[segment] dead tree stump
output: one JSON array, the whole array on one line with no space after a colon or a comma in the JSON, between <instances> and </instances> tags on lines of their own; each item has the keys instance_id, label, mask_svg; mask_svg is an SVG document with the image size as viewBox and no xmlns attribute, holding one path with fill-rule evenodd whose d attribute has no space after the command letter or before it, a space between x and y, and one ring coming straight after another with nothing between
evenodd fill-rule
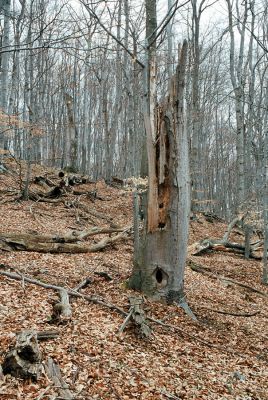
<instances>
[{"instance_id":1,"label":"dead tree stump","mask_svg":"<svg viewBox=\"0 0 268 400\"><path fill-rule=\"evenodd\" d=\"M119 330L119 333L122 333L125 328L130 321L135 327L136 332L139 336L143 338L147 338L150 337L151 333L151 329L148 324L146 320L146 315L142 307L143 303L143 300L141 296L135 296L137 297L132 296L134 297L129 297L129 299L130 307L129 312Z\"/></svg>"},{"instance_id":2,"label":"dead tree stump","mask_svg":"<svg viewBox=\"0 0 268 400\"><path fill-rule=\"evenodd\" d=\"M10 374L15 377L19 378L26 379L30 378L37 381L39 375L41 363L41 353L39 349L37 338L37 332L30 330L25 330L17 335L15 347L10 350L6 355L4 361L2 365L3 375Z\"/></svg>"}]
</instances>

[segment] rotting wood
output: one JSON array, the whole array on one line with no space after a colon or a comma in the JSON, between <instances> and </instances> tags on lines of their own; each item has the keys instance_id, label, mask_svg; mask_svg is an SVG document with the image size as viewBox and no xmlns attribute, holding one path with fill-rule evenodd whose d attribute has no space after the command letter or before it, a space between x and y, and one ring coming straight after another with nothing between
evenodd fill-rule
<instances>
[{"instance_id":1,"label":"rotting wood","mask_svg":"<svg viewBox=\"0 0 268 400\"><path fill-rule=\"evenodd\" d=\"M10 374L15 377L23 379L27 379L30 378L34 380L38 379L40 373L41 361L41 353L39 349L37 337L37 333L33 330L26 330L17 334L16 343L14 347L7 353L2 364L3 374Z\"/></svg>"},{"instance_id":2,"label":"rotting wood","mask_svg":"<svg viewBox=\"0 0 268 400\"><path fill-rule=\"evenodd\" d=\"M142 307L143 301L142 297L140 296L131 296L133 297L129 297L129 301L130 305L129 311L124 321L120 327L119 329L119 333L121 334L129 323L131 322L135 327L136 332L140 337L145 338L149 338L151 334L151 329L148 324L146 320L146 316L144 311Z\"/></svg>"},{"instance_id":3,"label":"rotting wood","mask_svg":"<svg viewBox=\"0 0 268 400\"><path fill-rule=\"evenodd\" d=\"M46 289L50 289L56 291L63 289L67 290L69 296L75 297L77 298L81 298L91 303L100 305L111 310L117 311L121 315L125 316L128 314L124 310L117 306L111 303L107 303L100 298L95 296L89 296L82 294L78 292L73 289L67 289L61 286L54 285L42 282L38 280L19 274L0 270L0 275L7 277L14 280L27 282L28 283L42 287ZM2 263L0 267L4 267ZM11 268L13 267L8 267Z\"/></svg>"},{"instance_id":4,"label":"rotting wood","mask_svg":"<svg viewBox=\"0 0 268 400\"><path fill-rule=\"evenodd\" d=\"M174 302L180 304L185 297L183 289L189 226L190 202L190 185L188 155L188 139L185 121L184 102L184 94L188 47L186 40L178 52L179 58L176 71L169 84L168 93L153 110L152 102L149 109L144 107L144 118L147 142L148 168L148 186L146 214L141 234L139 238L139 247L135 254L133 270L128 283L130 288L141 291L155 300L160 300L170 304Z\"/></svg>"},{"instance_id":5,"label":"rotting wood","mask_svg":"<svg viewBox=\"0 0 268 400\"><path fill-rule=\"evenodd\" d=\"M229 237L233 228L240 222L241 224L241 222L243 218L243 217L241 218L237 217L233 219L228 226L226 231L222 239L223 244L224 243L228 242Z\"/></svg>"},{"instance_id":6,"label":"rotting wood","mask_svg":"<svg viewBox=\"0 0 268 400\"><path fill-rule=\"evenodd\" d=\"M144 311L142 306L143 302L144 302L142 297L140 296L131 296L133 297L129 297L130 308L132 308L131 315L131 320L134 324L137 332L140 337L145 338L149 338L151 334L151 329L148 324L146 320L146 315Z\"/></svg>"},{"instance_id":7,"label":"rotting wood","mask_svg":"<svg viewBox=\"0 0 268 400\"><path fill-rule=\"evenodd\" d=\"M53 305L53 314L51 318L53 322L56 321L67 321L71 318L72 312L69 299L69 295L66 289L63 288L58 291L60 298L60 302L57 303Z\"/></svg>"},{"instance_id":8,"label":"rotting wood","mask_svg":"<svg viewBox=\"0 0 268 400\"><path fill-rule=\"evenodd\" d=\"M58 337L59 336L59 332L57 331L38 331L37 334L37 339L38 341L54 339Z\"/></svg>"},{"instance_id":9,"label":"rotting wood","mask_svg":"<svg viewBox=\"0 0 268 400\"><path fill-rule=\"evenodd\" d=\"M213 251L217 251L230 252L243 255L245 254L245 245L243 244L231 242L225 242L219 239L205 239L199 242L196 242L188 247L188 254L192 256L198 256L205 253L210 250ZM261 244L259 241L257 245L251 244L250 249L249 257L253 259L260 260L262 257L256 253L260 248Z\"/></svg>"},{"instance_id":10,"label":"rotting wood","mask_svg":"<svg viewBox=\"0 0 268 400\"><path fill-rule=\"evenodd\" d=\"M132 226L112 228L110 226L109 228L103 227L94 227L90 229L81 231L82 232L73 231L68 234L64 235L46 235L38 234L20 233L4 232L0 232L0 239L1 239L16 243L16 241L22 241L46 243L74 243L80 241L86 240L88 237L100 234L104 234L117 233L129 230Z\"/></svg>"},{"instance_id":11,"label":"rotting wood","mask_svg":"<svg viewBox=\"0 0 268 400\"><path fill-rule=\"evenodd\" d=\"M242 224L244 216L241 217L237 217L232 220L228 226L224 234L222 239L217 239L207 238L195 243L188 247L188 254L193 256L197 256L203 254L209 250L216 251L232 252L243 255L247 258L251 258L259 260L263 257L257 253L260 249L262 242L260 241L254 243L250 243L250 235L252 231L251 227L245 224L245 242L244 244L232 242L229 241L229 238L232 231L237 224Z\"/></svg>"},{"instance_id":12,"label":"rotting wood","mask_svg":"<svg viewBox=\"0 0 268 400\"><path fill-rule=\"evenodd\" d=\"M53 359L49 357L46 363L45 362L45 367L46 373L49 378L53 382L55 387L59 392L59 396L58 398L66 400L70 400L75 399L75 396L70 392L69 387L63 379L61 373L59 366L57 365Z\"/></svg>"},{"instance_id":13,"label":"rotting wood","mask_svg":"<svg viewBox=\"0 0 268 400\"><path fill-rule=\"evenodd\" d=\"M52 237L41 236L39 237L34 235L24 234L19 234L17 240L14 235L9 238L9 233L6 237L0 234L0 249L8 251L24 251L48 253L83 253L96 252L102 250L109 245L114 243L122 239L126 239L127 235L126 234L130 227L125 228L127 229L99 229L97 233L112 232L120 232L119 234L111 237L104 238L95 244L91 245L80 243L72 243L72 241L82 240L90 235L97 234L96 231L87 232L84 236L76 237L72 234L68 237L60 237L54 236L54 241ZM67 239L67 242L64 240Z\"/></svg>"},{"instance_id":14,"label":"rotting wood","mask_svg":"<svg viewBox=\"0 0 268 400\"><path fill-rule=\"evenodd\" d=\"M56 186L55 185L55 183L51 180L45 176L35 176L32 181L33 181L33 183L41 185L41 186L47 188Z\"/></svg>"}]
</instances>

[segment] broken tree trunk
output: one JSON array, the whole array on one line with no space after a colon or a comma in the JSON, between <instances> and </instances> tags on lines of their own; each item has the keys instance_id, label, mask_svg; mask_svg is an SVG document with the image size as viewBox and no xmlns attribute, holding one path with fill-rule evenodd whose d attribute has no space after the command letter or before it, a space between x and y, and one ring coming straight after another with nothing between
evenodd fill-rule
<instances>
[{"instance_id":1,"label":"broken tree trunk","mask_svg":"<svg viewBox=\"0 0 268 400\"><path fill-rule=\"evenodd\" d=\"M149 183L147 209L142 238L140 238L139 249L135 258L133 272L128 284L131 288L139 290L156 299L162 299L169 303L173 301L180 302L183 297L184 273L186 259L190 208L188 158L188 142L184 119L184 100L185 68L187 56L187 42L184 42L180 54L179 63L175 74L171 81L168 95L163 102L155 111L156 119L155 127L151 125L149 115L145 115L145 123L147 134L147 146L149 166Z\"/></svg>"},{"instance_id":2,"label":"broken tree trunk","mask_svg":"<svg viewBox=\"0 0 268 400\"><path fill-rule=\"evenodd\" d=\"M60 299L60 302L54 304L53 307L53 314L51 318L53 322L55 321L59 322L60 321L67 321L71 318L72 312L70 304L69 297L68 293L66 289L63 288L58 291Z\"/></svg>"},{"instance_id":3,"label":"broken tree trunk","mask_svg":"<svg viewBox=\"0 0 268 400\"><path fill-rule=\"evenodd\" d=\"M40 372L41 360L41 355L38 344L37 337L37 332L30 330L25 330L17 335L16 343L14 348L9 351L5 357L2 367L4 374L10 374L15 377L25 379L30 378L37 381Z\"/></svg>"},{"instance_id":4,"label":"broken tree trunk","mask_svg":"<svg viewBox=\"0 0 268 400\"><path fill-rule=\"evenodd\" d=\"M151 334L151 330L146 320L146 315L142 307L143 301L142 297L141 296L133 297L133 296L129 298L130 307L129 312L119 330L119 333L122 333L129 322L131 322L135 327L137 333L140 337L144 338L148 338Z\"/></svg>"}]
</instances>

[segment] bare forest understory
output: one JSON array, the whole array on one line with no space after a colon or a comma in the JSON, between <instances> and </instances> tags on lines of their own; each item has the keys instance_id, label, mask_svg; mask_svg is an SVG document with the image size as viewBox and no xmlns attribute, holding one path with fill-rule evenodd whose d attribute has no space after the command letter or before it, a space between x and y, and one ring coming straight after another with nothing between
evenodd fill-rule
<instances>
[{"instance_id":1,"label":"bare forest understory","mask_svg":"<svg viewBox=\"0 0 268 400\"><path fill-rule=\"evenodd\" d=\"M221 243L213 247L226 233L227 224L212 216L198 215L191 223L185 290L188 303L198 321L193 320L181 307L153 302L126 287L132 268L133 244L132 211L132 189L117 182L112 186L103 182L80 182L63 189L57 172L33 165L29 201L20 201L20 164L10 160L5 163L9 169L0 175L0 286L0 396L1 400L26 399L44 400L61 399L116 399L120 400L141 399L151 400L202 399L268 400L268 332L267 328L268 308L268 288L261 284L262 264L258 257L246 259L239 248L230 248ZM9 373L14 363L21 363L22 352L18 349L17 332L24 332L21 341L29 340L36 351L30 360L22 361L30 377L13 376ZM239 229L233 229L227 242L243 245L244 239ZM196 243L205 239L216 239L206 250L198 253ZM53 194L55 186L59 192ZM26 173L22 167L22 177Z\"/></svg>"}]
</instances>

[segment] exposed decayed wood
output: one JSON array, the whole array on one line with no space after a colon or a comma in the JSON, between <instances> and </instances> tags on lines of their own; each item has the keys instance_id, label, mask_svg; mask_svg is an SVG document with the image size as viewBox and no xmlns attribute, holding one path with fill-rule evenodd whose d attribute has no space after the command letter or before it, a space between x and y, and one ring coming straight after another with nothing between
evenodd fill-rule
<instances>
[{"instance_id":1,"label":"exposed decayed wood","mask_svg":"<svg viewBox=\"0 0 268 400\"><path fill-rule=\"evenodd\" d=\"M148 217L147 224L147 232L154 232L158 227L158 189L156 173L156 153L155 146L153 140L151 122L148 114L144 113L144 118L147 140L148 165L149 172L148 177L148 198L147 219Z\"/></svg>"},{"instance_id":2,"label":"exposed decayed wood","mask_svg":"<svg viewBox=\"0 0 268 400\"><path fill-rule=\"evenodd\" d=\"M214 239L206 239L202 241L197 242L192 245L188 247L188 254L193 256L197 256L203 254L208 251L211 250L215 251L232 252L245 255L245 245L238 243L228 242L224 242L220 240ZM261 244L258 242L257 246L251 245L250 250L249 257L258 260L259 260L263 257L255 252L259 249Z\"/></svg>"},{"instance_id":3,"label":"exposed decayed wood","mask_svg":"<svg viewBox=\"0 0 268 400\"><path fill-rule=\"evenodd\" d=\"M37 333L32 330L26 330L17 334L16 342L15 346L7 353L2 364L3 374L10 374L15 377L25 379L32 378L30 379L37 380L40 374L41 358L41 353L39 349L37 338Z\"/></svg>"},{"instance_id":4,"label":"exposed decayed wood","mask_svg":"<svg viewBox=\"0 0 268 400\"><path fill-rule=\"evenodd\" d=\"M54 384L55 388L59 391L59 397L56 398L66 400L71 400L75 398L75 396L70 392L69 387L63 379L59 367L52 358L49 357L45 365L45 368L47 376L51 379Z\"/></svg>"},{"instance_id":5,"label":"exposed decayed wood","mask_svg":"<svg viewBox=\"0 0 268 400\"><path fill-rule=\"evenodd\" d=\"M88 230L85 230L81 232L72 231L71 233L64 235L48 235L32 234L16 233L12 233L0 232L0 239L10 240L10 242L18 240L23 240L31 242L39 242L44 243L42 242L53 243L72 243L84 240L91 236L102 234L120 232L125 231L131 228L131 226L123 228L106 228L94 227Z\"/></svg>"},{"instance_id":6,"label":"exposed decayed wood","mask_svg":"<svg viewBox=\"0 0 268 400\"><path fill-rule=\"evenodd\" d=\"M148 338L151 334L151 329L148 324L146 320L146 315L142 307L143 301L142 297L140 296L136 296L134 297L130 297L129 300L130 306L131 306L133 310L131 313L131 318L137 329L139 335L144 338Z\"/></svg>"},{"instance_id":7,"label":"exposed decayed wood","mask_svg":"<svg viewBox=\"0 0 268 400\"><path fill-rule=\"evenodd\" d=\"M119 333L122 333L129 322L133 323L137 331L138 335L144 338L148 338L151 334L151 329L148 324L146 320L146 316L144 311L142 307L143 301L142 297L141 296L138 296L134 297L130 297L129 300L130 306L129 311L124 321L119 330Z\"/></svg>"},{"instance_id":8,"label":"exposed decayed wood","mask_svg":"<svg viewBox=\"0 0 268 400\"><path fill-rule=\"evenodd\" d=\"M135 253L133 272L129 280L129 287L143 292L147 295L159 300L169 303L175 302L180 303L184 297L183 288L189 225L190 201L190 184L188 164L188 141L184 111L184 92L188 45L185 40L179 52L179 59L176 71L169 85L168 95L153 109L145 110L144 116L147 138L147 146L149 175L148 180L147 211L139 241L139 249Z\"/></svg>"}]
</instances>

